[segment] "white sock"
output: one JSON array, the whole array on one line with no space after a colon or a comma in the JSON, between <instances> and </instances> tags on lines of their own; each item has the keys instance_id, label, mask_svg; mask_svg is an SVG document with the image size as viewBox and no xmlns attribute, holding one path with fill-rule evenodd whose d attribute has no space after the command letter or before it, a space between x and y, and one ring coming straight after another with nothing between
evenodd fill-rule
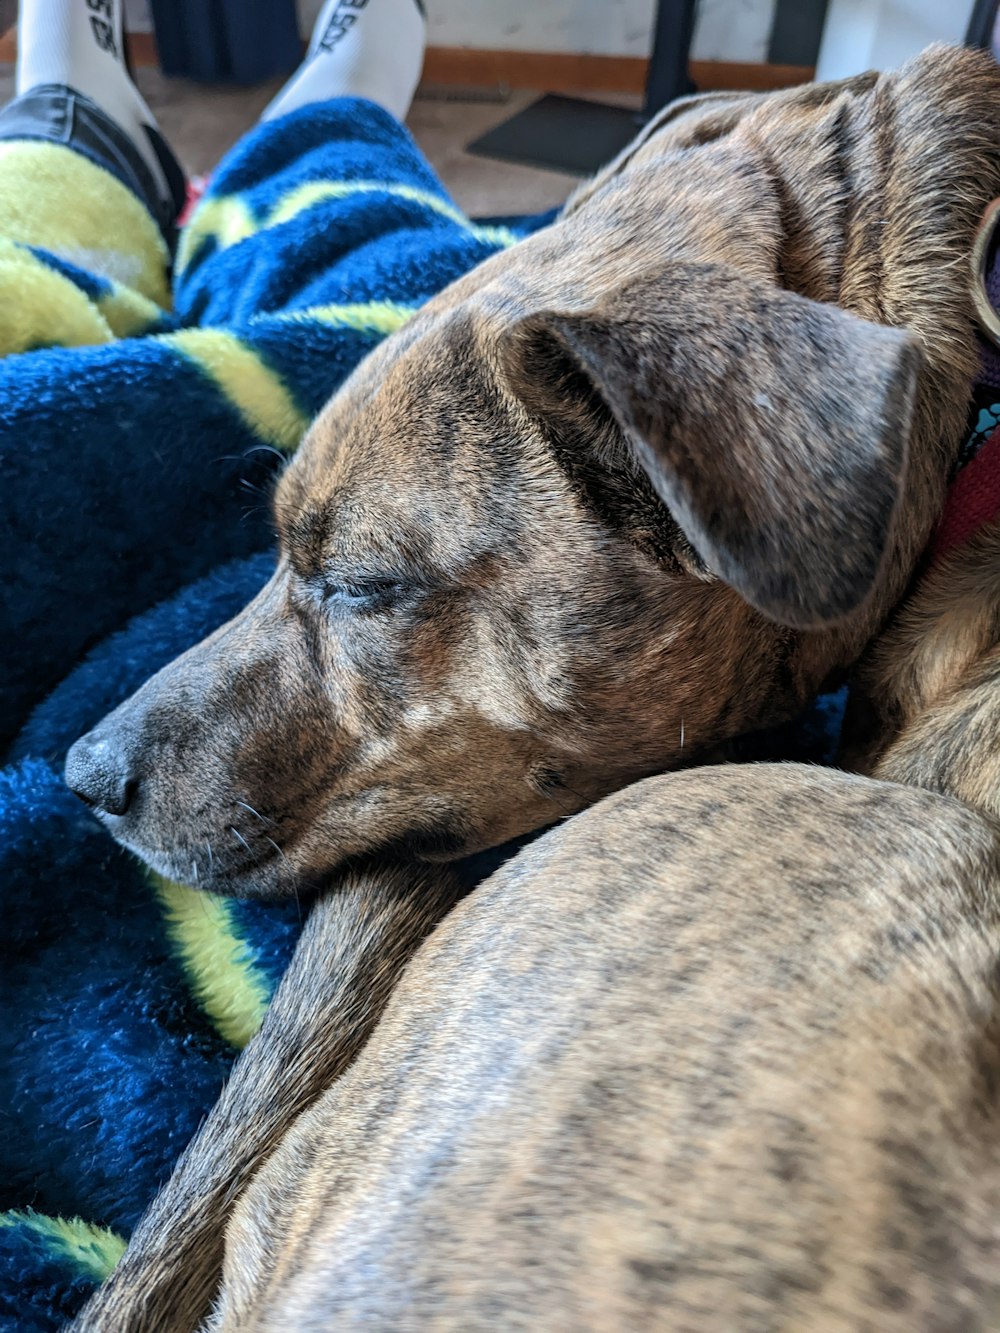
<instances>
[{"instance_id":1,"label":"white sock","mask_svg":"<svg viewBox=\"0 0 1000 1333\"><path fill-rule=\"evenodd\" d=\"M261 120L272 119L310 103L340 96L360 96L377 102L402 121L410 107L423 65L426 25L420 0L327 0L315 24L308 52L303 64L264 111Z\"/></svg>"},{"instance_id":2,"label":"white sock","mask_svg":"<svg viewBox=\"0 0 1000 1333\"><path fill-rule=\"evenodd\" d=\"M138 92L126 68L123 43L123 0L21 0L18 18L18 47L16 90L18 95L42 84L64 84L91 99L112 118L140 152L164 198L170 197L166 179L144 127L156 125L154 116Z\"/></svg>"}]
</instances>

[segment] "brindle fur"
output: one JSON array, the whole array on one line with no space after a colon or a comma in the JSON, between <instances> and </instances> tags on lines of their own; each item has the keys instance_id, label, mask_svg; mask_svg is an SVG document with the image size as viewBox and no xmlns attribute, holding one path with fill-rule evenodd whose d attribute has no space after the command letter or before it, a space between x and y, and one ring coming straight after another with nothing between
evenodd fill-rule
<instances>
[{"instance_id":1,"label":"brindle fur","mask_svg":"<svg viewBox=\"0 0 1000 1333\"><path fill-rule=\"evenodd\" d=\"M259 1033L247 1044L221 1096L134 1233L123 1260L73 1327L110 1333L175 1333L196 1328L205 1314L219 1283L225 1222L245 1181L275 1148L296 1116L347 1068L372 1031L401 972L419 944L460 896L458 881L447 867L369 867L347 873L309 915L290 965L277 990Z\"/></svg>"},{"instance_id":2,"label":"brindle fur","mask_svg":"<svg viewBox=\"0 0 1000 1333\"><path fill-rule=\"evenodd\" d=\"M960 264L976 214L996 183L996 74L973 55L936 51L896 76L757 99L716 98L684 108L570 209L566 224L467 278L372 358L321 418L277 498L286 556L274 582L246 614L140 692L102 734L144 756L140 782L213 836L234 810L204 805L210 774L242 797L271 782L293 878L320 875L346 854L414 832L454 851L552 817L553 774L570 809L685 751L785 712L831 670L855 659L903 588L935 513L960 428L973 358ZM996 1009L997 825L950 796L788 765L709 770L648 780L548 834L446 918L412 963L374 1036L345 1075L342 1055L302 1078L287 1116L268 1086L286 1043L335 1045L346 993L331 994L317 963L297 967L278 990L284 1014L239 1061L229 1088L80 1329L191 1329L218 1277L216 1234L238 1196L213 1330L346 1327L985 1328L996 1326ZM334 551L339 569L393 549L427 581L435 612L355 625L319 620L303 591ZM778 285L912 331L921 353L906 475L898 442L911 370L910 344L781 300ZM184 845L148 795L118 829L163 865ZM919 726L929 754L954 753L920 707L883 759L887 776L922 782L905 755ZM805 398L832 435L803 445L801 408L787 396L792 327L807 340ZM313 944L353 948L334 888L310 918ZM284 886L268 864L225 874L215 887L254 891ZM952 726L989 736L989 691L981 688ZM749 361L768 408L726 378ZM948 793L954 772L936 758L923 785ZM393 798L361 801L351 783L384 780ZM842 430L852 376L870 400ZM445 887L409 940L424 934L450 901ZM741 315L710 307L714 277ZM330 814L339 807L355 824L349 840ZM283 1126L322 1092L278 1146ZM691 352L672 340L695 328ZM775 494L758 481L776 466Z\"/></svg>"},{"instance_id":3,"label":"brindle fur","mask_svg":"<svg viewBox=\"0 0 1000 1333\"><path fill-rule=\"evenodd\" d=\"M663 1330L674 1333L994 1331L1000 1324L1000 979L1000 843L997 825L952 798L798 764L701 769L642 781L549 833L459 906L421 948L359 1060L295 1125L244 1193L227 1232L225 1274L211 1333L426 1329Z\"/></svg>"},{"instance_id":4,"label":"brindle fur","mask_svg":"<svg viewBox=\"0 0 1000 1333\"><path fill-rule=\"evenodd\" d=\"M995 774L1000 708L988 683L999 651L1000 525L923 581L887 639L881 681L907 718L870 778L790 764L708 768L642 781L543 836L454 909L416 954L359 1057L292 1126L242 1194L227 1232L224 1281L206 1329L214 1333L427 1328L663 1329L672 1332L995 1330L1000 1324L1000 953L1000 827ZM275 1144L273 1080L287 1050L338 1032L340 996L331 1007L319 953L342 939L346 920L335 894L321 900L309 922L314 958L289 978L297 1018L272 1023L233 1071L227 1116L214 1112L164 1195L189 1199L188 1227L196 1221L198 1188L246 1179L240 1127L264 1120ZM80 1327L95 1331L191 1329L199 1306L179 1303L186 1272L171 1256L170 1210L161 1206ZM203 1309L218 1248L183 1256L201 1277L197 1300ZM150 1317L150 1291L171 1317Z\"/></svg>"},{"instance_id":5,"label":"brindle fur","mask_svg":"<svg viewBox=\"0 0 1000 1333\"><path fill-rule=\"evenodd\" d=\"M898 72L760 97L710 98L673 110L550 227L457 281L370 356L324 410L279 485L275 507L283 553L273 580L240 616L156 676L70 752L67 776L99 808L115 835L165 874L244 894L284 892L323 879L346 858L398 843L431 857L456 856L553 821L640 777L675 766L729 736L792 714L828 676L853 662L901 594L936 514L963 426L975 355L965 263L982 206L1000 190L1000 72L985 54L937 48ZM378 582L363 609L343 593Z\"/></svg>"},{"instance_id":6,"label":"brindle fur","mask_svg":"<svg viewBox=\"0 0 1000 1333\"><path fill-rule=\"evenodd\" d=\"M975 536L966 549L931 566L859 668L855 687L866 735L852 744L848 758L854 768L931 790L952 792L977 807L1000 814L1000 712L988 707L1000 684L1000 529L994 524Z\"/></svg>"}]
</instances>

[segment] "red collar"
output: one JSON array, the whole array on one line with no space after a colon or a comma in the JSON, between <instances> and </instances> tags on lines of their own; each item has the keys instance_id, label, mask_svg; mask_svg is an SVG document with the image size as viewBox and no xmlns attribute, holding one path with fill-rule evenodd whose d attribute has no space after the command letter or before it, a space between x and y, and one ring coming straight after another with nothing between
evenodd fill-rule
<instances>
[{"instance_id":1,"label":"red collar","mask_svg":"<svg viewBox=\"0 0 1000 1333\"><path fill-rule=\"evenodd\" d=\"M968 542L978 530L1000 515L1000 427L996 427L971 458L955 475L947 493L942 514L929 546L929 557L932 562ZM1000 408L1000 392L997 397Z\"/></svg>"},{"instance_id":2,"label":"red collar","mask_svg":"<svg viewBox=\"0 0 1000 1333\"><path fill-rule=\"evenodd\" d=\"M968 432L946 497L942 514L927 551L931 563L969 541L977 531L1000 515L1000 198L987 205L972 245L972 298L980 333L980 374L973 393Z\"/></svg>"}]
</instances>

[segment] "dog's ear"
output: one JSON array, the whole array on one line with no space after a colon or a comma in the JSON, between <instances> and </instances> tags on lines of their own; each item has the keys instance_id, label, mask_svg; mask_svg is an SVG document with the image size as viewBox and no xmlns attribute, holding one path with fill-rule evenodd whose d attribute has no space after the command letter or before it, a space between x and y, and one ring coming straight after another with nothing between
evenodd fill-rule
<instances>
[{"instance_id":1,"label":"dog's ear","mask_svg":"<svg viewBox=\"0 0 1000 1333\"><path fill-rule=\"evenodd\" d=\"M703 565L768 617L796 628L812 628L837 620L860 606L877 579L906 466L908 433L916 386L919 351L906 334L746 277L725 266L676 264L668 272L617 291L585 313L543 311L523 316L502 337L501 362L512 391L561 446L600 455L613 467L637 461Z\"/></svg>"}]
</instances>

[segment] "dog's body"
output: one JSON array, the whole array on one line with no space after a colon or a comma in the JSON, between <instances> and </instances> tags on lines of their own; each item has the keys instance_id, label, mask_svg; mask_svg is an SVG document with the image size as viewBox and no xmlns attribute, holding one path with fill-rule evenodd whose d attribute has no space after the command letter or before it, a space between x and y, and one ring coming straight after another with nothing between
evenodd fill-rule
<instances>
[{"instance_id":1,"label":"dog's body","mask_svg":"<svg viewBox=\"0 0 1000 1333\"><path fill-rule=\"evenodd\" d=\"M321 417L278 491L284 557L274 580L243 615L155 679L75 750L68 776L121 838L168 872L214 842L212 887L265 893L324 876L346 857L400 842L448 856L535 826L744 729L787 715L830 673L855 661L901 594L934 521L962 427L975 356L964 264L981 207L1000 190L1000 77L983 57L938 50L894 76L755 99L716 98L684 108L580 195L562 223L457 283L370 358ZM230 1232L217 1327L984 1328L997 1324L993 1245L997 829L978 792L939 756L934 719L989 716L988 688L964 678L983 654L982 634L962 664L889 684L920 707L888 709L901 733L878 773L927 786L921 764L937 775L943 796L792 767L715 770L651 780L548 834L455 911L417 956L373 1038L363 1044L406 958L458 894L454 883L370 872L320 903L265 1026L81 1329L190 1330L204 1314L218 1275L222 1222L255 1170ZM218 854L225 828L252 842L250 861ZM266 811L272 858L236 807ZM387 958L368 1014L363 1003L379 951ZM348 979L323 967L335 943Z\"/></svg>"},{"instance_id":2,"label":"dog's body","mask_svg":"<svg viewBox=\"0 0 1000 1333\"><path fill-rule=\"evenodd\" d=\"M1000 522L925 573L861 676L887 722L872 778L792 764L707 768L648 780L607 799L532 845L454 910L418 952L360 1059L299 1120L241 1198L227 1237L226 1273L212 1333L340 1329L509 1328L710 1331L996 1330L1000 1313Z\"/></svg>"},{"instance_id":3,"label":"dog's body","mask_svg":"<svg viewBox=\"0 0 1000 1333\"><path fill-rule=\"evenodd\" d=\"M213 1333L327 1333L331 1330L667 1330L671 1333L994 1330L1000 1325L1000 839L997 826L951 799L825 769L767 765L705 769L646 780L606 800L545 838L455 909L416 956L361 1057L293 1127L243 1195L227 1234L225 1275Z\"/></svg>"},{"instance_id":4,"label":"dog's body","mask_svg":"<svg viewBox=\"0 0 1000 1333\"><path fill-rule=\"evenodd\" d=\"M231 1195L259 1163L227 1229L224 1279L208 1329L220 1333L368 1328L748 1330L994 1330L1000 1321L1000 786L995 781L1000 713L992 683L1000 656L1000 526L928 575L893 628L868 676L905 718L871 778L791 764L705 768L638 783L546 834L450 912L414 957L376 1025L377 1014L413 944L458 895L454 885L413 870L359 875L319 902L262 1031L240 1059L226 1093L138 1232L126 1258L79 1325L86 1330L191 1330L208 1309Z\"/></svg>"}]
</instances>

